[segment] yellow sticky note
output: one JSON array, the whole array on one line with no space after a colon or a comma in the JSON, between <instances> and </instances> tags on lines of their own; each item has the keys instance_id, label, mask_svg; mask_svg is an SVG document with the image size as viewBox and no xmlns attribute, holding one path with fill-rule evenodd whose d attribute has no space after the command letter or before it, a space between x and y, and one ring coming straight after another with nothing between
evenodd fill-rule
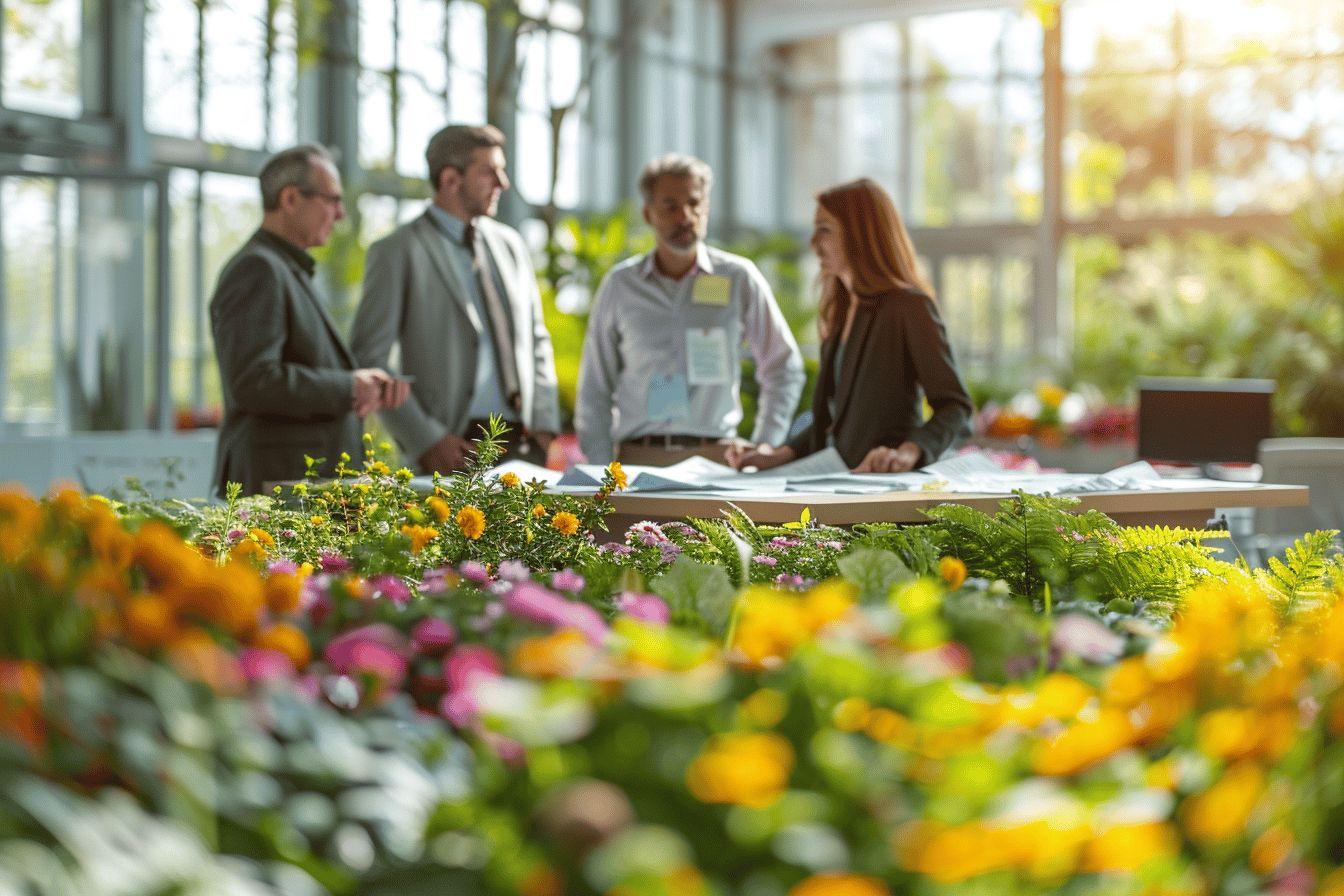
<instances>
[{"instance_id":1,"label":"yellow sticky note","mask_svg":"<svg viewBox=\"0 0 1344 896\"><path fill-rule=\"evenodd\" d=\"M729 303L731 292L731 279L725 276L705 274L701 274L696 277L693 287L693 302L699 304L725 306Z\"/></svg>"}]
</instances>

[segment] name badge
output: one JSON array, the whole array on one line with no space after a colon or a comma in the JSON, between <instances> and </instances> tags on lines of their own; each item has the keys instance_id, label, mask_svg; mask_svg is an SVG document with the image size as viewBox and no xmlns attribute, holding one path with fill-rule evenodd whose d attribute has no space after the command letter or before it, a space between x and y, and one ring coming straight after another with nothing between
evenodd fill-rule
<instances>
[{"instance_id":1,"label":"name badge","mask_svg":"<svg viewBox=\"0 0 1344 896\"><path fill-rule=\"evenodd\" d=\"M729 304L731 293L731 280L727 276L704 274L699 274L694 281L692 297L695 304L718 306L725 306Z\"/></svg>"},{"instance_id":2,"label":"name badge","mask_svg":"<svg viewBox=\"0 0 1344 896\"><path fill-rule=\"evenodd\" d=\"M728 357L728 342L726 332L723 328L709 328L705 329L689 329L686 334L688 373L687 379L691 385L724 385L731 381Z\"/></svg>"},{"instance_id":3,"label":"name badge","mask_svg":"<svg viewBox=\"0 0 1344 896\"><path fill-rule=\"evenodd\" d=\"M683 420L689 417L689 399L687 378L678 372L671 374L655 374L650 378L647 397L647 416L650 421L667 422Z\"/></svg>"}]
</instances>

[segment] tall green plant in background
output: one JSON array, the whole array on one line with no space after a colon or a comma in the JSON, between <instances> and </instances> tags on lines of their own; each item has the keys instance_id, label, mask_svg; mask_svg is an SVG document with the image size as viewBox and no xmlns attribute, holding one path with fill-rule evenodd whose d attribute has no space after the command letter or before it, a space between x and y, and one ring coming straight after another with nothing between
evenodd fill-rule
<instances>
[{"instance_id":1,"label":"tall green plant in background","mask_svg":"<svg viewBox=\"0 0 1344 896\"><path fill-rule=\"evenodd\" d=\"M1304 287L1294 298L1282 322L1266 321L1266 332L1274 332L1281 351L1277 357L1280 396L1292 411L1291 429L1318 435L1344 436L1344 250L1344 198L1336 197L1303 207L1293 216L1294 236L1276 249L1276 256Z\"/></svg>"}]
</instances>

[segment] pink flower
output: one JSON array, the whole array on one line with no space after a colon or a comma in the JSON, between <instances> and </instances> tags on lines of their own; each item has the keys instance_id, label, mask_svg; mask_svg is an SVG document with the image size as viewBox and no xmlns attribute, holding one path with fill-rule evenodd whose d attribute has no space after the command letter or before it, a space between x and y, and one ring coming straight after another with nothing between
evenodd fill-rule
<instances>
[{"instance_id":1,"label":"pink flower","mask_svg":"<svg viewBox=\"0 0 1344 896\"><path fill-rule=\"evenodd\" d=\"M401 635L389 625L376 623L346 632L329 642L324 651L324 658L333 672L357 678L371 678L375 682L370 692L373 700L377 700L390 691L400 687L408 671L405 642Z\"/></svg>"},{"instance_id":2,"label":"pink flower","mask_svg":"<svg viewBox=\"0 0 1344 896\"><path fill-rule=\"evenodd\" d=\"M550 585L558 591L564 591L576 593L582 591L585 585L585 579L571 569L566 568L553 574Z\"/></svg>"},{"instance_id":3,"label":"pink flower","mask_svg":"<svg viewBox=\"0 0 1344 896\"><path fill-rule=\"evenodd\" d=\"M264 682L292 680L296 674L296 669L288 656L278 651L266 649L245 648L238 654L238 661L244 677L249 684L256 684Z\"/></svg>"},{"instance_id":4,"label":"pink flower","mask_svg":"<svg viewBox=\"0 0 1344 896\"><path fill-rule=\"evenodd\" d=\"M489 575L485 566L478 562L469 560L464 562L458 567L458 571L463 579L479 584L483 584L489 581Z\"/></svg>"},{"instance_id":5,"label":"pink flower","mask_svg":"<svg viewBox=\"0 0 1344 896\"><path fill-rule=\"evenodd\" d=\"M353 567L349 560L339 554L332 551L323 551L319 556L319 564L321 569L326 572L345 572L350 571Z\"/></svg>"},{"instance_id":6,"label":"pink flower","mask_svg":"<svg viewBox=\"0 0 1344 896\"><path fill-rule=\"evenodd\" d=\"M299 566L295 561L288 559L279 559L268 562L267 566L267 572L272 575L277 574L293 574L299 572Z\"/></svg>"},{"instance_id":7,"label":"pink flower","mask_svg":"<svg viewBox=\"0 0 1344 896\"><path fill-rule=\"evenodd\" d=\"M411 644L414 652L433 656L440 655L448 650L456 639L456 631L450 623L436 617L427 617L416 624L411 633Z\"/></svg>"},{"instance_id":8,"label":"pink flower","mask_svg":"<svg viewBox=\"0 0 1344 896\"><path fill-rule=\"evenodd\" d=\"M607 630L606 624L596 610L585 604L567 600L530 581L517 584L503 599L504 608L513 616L557 628L564 627L577 629L593 643L600 643L605 637Z\"/></svg>"},{"instance_id":9,"label":"pink flower","mask_svg":"<svg viewBox=\"0 0 1344 896\"><path fill-rule=\"evenodd\" d=\"M659 625L666 625L671 617L668 605L661 599L655 595L630 592L623 592L614 599L614 606L617 611L635 619Z\"/></svg>"},{"instance_id":10,"label":"pink flower","mask_svg":"<svg viewBox=\"0 0 1344 896\"><path fill-rule=\"evenodd\" d=\"M375 595L380 595L399 608L405 607L410 601L412 596L409 588L399 576L392 574L386 574L372 577L369 582L373 589Z\"/></svg>"},{"instance_id":11,"label":"pink flower","mask_svg":"<svg viewBox=\"0 0 1344 896\"><path fill-rule=\"evenodd\" d=\"M439 703L440 714L458 728L471 726L477 720L478 706L472 691L476 682L502 674L502 664L498 656L482 645L464 643L443 660L443 677L448 689Z\"/></svg>"},{"instance_id":12,"label":"pink flower","mask_svg":"<svg viewBox=\"0 0 1344 896\"><path fill-rule=\"evenodd\" d=\"M236 528L230 530L226 533L226 537L229 542L237 542L241 540L246 533L243 530Z\"/></svg>"},{"instance_id":13,"label":"pink flower","mask_svg":"<svg viewBox=\"0 0 1344 896\"><path fill-rule=\"evenodd\" d=\"M443 660L443 667L444 680L450 691L463 690L479 677L492 677L502 674L503 665L498 656L487 647L477 644L462 644Z\"/></svg>"},{"instance_id":14,"label":"pink flower","mask_svg":"<svg viewBox=\"0 0 1344 896\"><path fill-rule=\"evenodd\" d=\"M776 566L778 562L777 558L768 555L758 554L752 558L754 563L770 567Z\"/></svg>"}]
</instances>

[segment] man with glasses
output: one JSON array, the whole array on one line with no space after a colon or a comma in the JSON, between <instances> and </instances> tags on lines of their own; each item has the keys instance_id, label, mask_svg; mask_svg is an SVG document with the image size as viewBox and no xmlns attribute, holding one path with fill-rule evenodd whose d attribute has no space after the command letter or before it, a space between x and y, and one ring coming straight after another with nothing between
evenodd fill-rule
<instances>
[{"instance_id":1,"label":"man with glasses","mask_svg":"<svg viewBox=\"0 0 1344 896\"><path fill-rule=\"evenodd\" d=\"M329 152L324 147L309 143L280 152L266 163L259 177L264 211L261 226L223 269L209 307L223 394L224 416L217 448L214 487L222 496L229 482L239 482L246 494L261 492L265 483L303 478L307 456L320 460L319 473L331 476L343 452L357 463L362 455L362 418L373 411L399 407L409 395L409 384L376 367L360 368L332 321L312 281L316 263L307 250L327 243L335 223L345 217L339 173Z\"/></svg>"},{"instance_id":2,"label":"man with glasses","mask_svg":"<svg viewBox=\"0 0 1344 896\"><path fill-rule=\"evenodd\" d=\"M405 453L425 471L449 472L461 469L483 422L495 413L510 425L506 454L544 464L544 452L560 422L552 345L544 323L536 278L525 243L517 231L495 220L500 194L509 187L502 132L491 126L449 125L432 137L425 152L434 196L425 213L374 244L368 249L362 301L354 323L352 341L356 357L366 366L384 366L394 345L400 347L400 369L413 376L412 393L405 405L381 416Z\"/></svg>"}]
</instances>

